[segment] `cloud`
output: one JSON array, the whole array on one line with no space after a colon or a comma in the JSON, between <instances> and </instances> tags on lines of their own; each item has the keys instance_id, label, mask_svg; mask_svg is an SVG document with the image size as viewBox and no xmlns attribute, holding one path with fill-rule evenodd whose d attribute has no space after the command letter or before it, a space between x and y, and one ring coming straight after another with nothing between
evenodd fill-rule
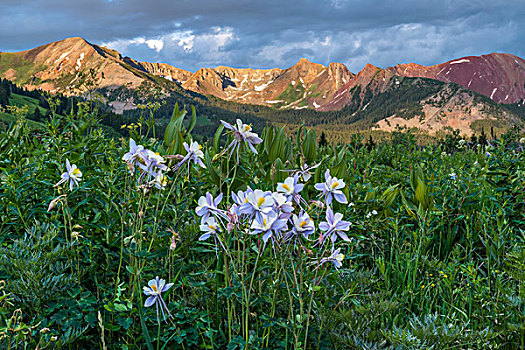
<instances>
[{"instance_id":1,"label":"cloud","mask_svg":"<svg viewBox=\"0 0 525 350\"><path fill-rule=\"evenodd\" d=\"M496 1L448 0L437 2L414 0L385 1L377 0L337 0L327 1L305 0L301 1L289 0L246 1L242 0L186 0L182 1L142 0L78 0L71 2L56 0L3 0L0 6L0 31L2 35L0 51L9 50L14 51L32 48L44 43L72 36L81 36L94 43L109 46L128 56L144 61L161 61L192 71L204 67L223 65L258 68L289 67L302 57L324 64L334 61L345 63L353 71L358 71L368 62L382 67L399 63L414 62L424 64L434 64L465 55L476 55L496 51L525 56L525 43L522 39L525 28L525 3L521 0Z\"/></svg>"}]
</instances>

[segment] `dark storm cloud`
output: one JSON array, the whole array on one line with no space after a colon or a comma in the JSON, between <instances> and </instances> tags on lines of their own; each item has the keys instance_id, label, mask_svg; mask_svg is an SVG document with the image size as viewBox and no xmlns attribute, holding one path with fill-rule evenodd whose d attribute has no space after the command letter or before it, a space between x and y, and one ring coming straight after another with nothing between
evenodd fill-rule
<instances>
[{"instance_id":1,"label":"dark storm cloud","mask_svg":"<svg viewBox=\"0 0 525 350\"><path fill-rule=\"evenodd\" d=\"M367 0L298 1L288 0L270 1L196 0L172 1L148 0L83 0L67 1L45 0L1 0L0 6L0 51L16 51L72 36L81 36L94 43L105 44L139 60L166 62L185 69L194 70L206 66L229 65L239 67L288 67L302 57L324 64L334 61L344 62L353 71L360 70L366 62L381 66L410 62L433 64L461 56L482 54L496 51L525 56L525 2L521 0L496 1L464 0L432 2L419 0L389 1Z\"/></svg>"}]
</instances>

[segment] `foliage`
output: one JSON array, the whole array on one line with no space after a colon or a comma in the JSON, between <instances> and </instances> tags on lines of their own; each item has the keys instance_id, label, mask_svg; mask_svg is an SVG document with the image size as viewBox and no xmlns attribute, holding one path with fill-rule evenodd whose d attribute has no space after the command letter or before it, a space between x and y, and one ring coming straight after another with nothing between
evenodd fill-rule
<instances>
[{"instance_id":1,"label":"foliage","mask_svg":"<svg viewBox=\"0 0 525 350\"><path fill-rule=\"evenodd\" d=\"M241 136L221 126L212 132L202 149L192 148L196 158L187 157L197 128L198 112L180 107L171 112L160 139L149 138L158 123L151 121L151 131L141 133L134 127L125 129L140 146L164 156L162 163L173 170L180 161L188 162L172 171L152 174L137 164L133 175L122 158L128 150L129 138L110 138L102 132L100 110L85 100L65 114L52 113L38 131L30 127L26 110L12 108L16 121L0 134L0 251L0 342L2 348L105 348L109 349L174 348L227 348L362 349L523 348L525 344L525 161L520 130L514 130L482 147L453 135L436 144L418 147L413 133L397 132L392 141L363 144L363 137L356 134L347 144L318 146L315 132L300 125L293 139L281 127L265 126L253 153L246 143L239 143L239 159L227 147ZM317 225L326 219L323 201L313 184L325 182L325 171L345 183L342 192L349 203L332 202L331 207L352 224L347 232L350 241L334 243L344 257L338 270L330 263L319 263L330 253L331 241L320 244L320 229L307 240L265 246L260 234L248 235L252 222L243 221L230 232L223 228L215 245L212 238L202 242L201 222L196 212L200 196L224 194L219 209L232 208L233 194L250 188L273 191L294 171L308 168L311 175L301 193L304 202L294 205L294 214L301 207ZM156 275L174 285L161 296L172 316L158 322L155 307L145 308L143 289ZM54 186L65 171L66 159L82 171L82 181L70 191L68 186ZM166 105L143 110L153 119ZM205 167L189 162L201 158Z\"/></svg>"}]
</instances>

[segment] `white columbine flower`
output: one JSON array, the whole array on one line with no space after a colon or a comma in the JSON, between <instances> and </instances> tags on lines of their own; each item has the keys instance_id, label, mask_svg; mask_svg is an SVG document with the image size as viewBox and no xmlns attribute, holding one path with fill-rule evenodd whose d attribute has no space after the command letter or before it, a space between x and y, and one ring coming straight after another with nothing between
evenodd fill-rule
<instances>
[{"instance_id":1,"label":"white columbine flower","mask_svg":"<svg viewBox=\"0 0 525 350\"><path fill-rule=\"evenodd\" d=\"M288 177L283 183L279 182L277 186L277 192L281 192L287 197L288 201L294 200L298 205L302 198L299 193L303 190L304 184L298 183L299 177L298 173L292 177Z\"/></svg>"},{"instance_id":2,"label":"white columbine flower","mask_svg":"<svg viewBox=\"0 0 525 350\"><path fill-rule=\"evenodd\" d=\"M257 134L252 132L252 126L245 124L239 119L236 120L236 125L233 125L222 120L221 121L224 127L232 131L234 139L226 149L226 150L232 148L231 155L237 149L237 161L238 159L238 148L243 141L255 154L259 154L255 148L254 145L261 143L263 141Z\"/></svg>"},{"instance_id":3,"label":"white columbine flower","mask_svg":"<svg viewBox=\"0 0 525 350\"><path fill-rule=\"evenodd\" d=\"M61 180L57 183L54 185L57 186L69 180L70 184L70 190L73 190L74 185L78 186L82 176L82 172L79 170L75 164L71 165L68 159L66 159L66 167L67 171L62 174L61 175Z\"/></svg>"},{"instance_id":4,"label":"white columbine flower","mask_svg":"<svg viewBox=\"0 0 525 350\"><path fill-rule=\"evenodd\" d=\"M326 204L330 205L332 201L332 198L334 198L340 203L344 204L348 203L347 199L341 189L345 187L345 184L343 180L335 178L330 176L330 170L325 171L325 183L317 183L314 187L318 190L322 192L321 196L326 196Z\"/></svg>"},{"instance_id":5,"label":"white columbine flower","mask_svg":"<svg viewBox=\"0 0 525 350\"><path fill-rule=\"evenodd\" d=\"M123 156L122 159L128 163L132 172L134 172L134 167L140 152L144 150L144 147L141 145L136 145L136 142L132 139L130 139L129 142L130 151Z\"/></svg>"},{"instance_id":6,"label":"white columbine flower","mask_svg":"<svg viewBox=\"0 0 525 350\"><path fill-rule=\"evenodd\" d=\"M246 195L246 203L242 204L240 208L240 212L244 214L253 214L254 212L259 215L262 213L268 214L271 211L275 201L270 193L257 189L252 192L248 192Z\"/></svg>"}]
</instances>

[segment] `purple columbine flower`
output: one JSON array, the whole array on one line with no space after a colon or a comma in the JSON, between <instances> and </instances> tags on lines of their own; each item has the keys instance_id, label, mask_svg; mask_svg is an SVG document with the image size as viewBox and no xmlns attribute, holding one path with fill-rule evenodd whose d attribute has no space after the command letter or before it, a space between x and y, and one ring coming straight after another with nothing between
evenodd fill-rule
<instances>
[{"instance_id":1,"label":"purple columbine flower","mask_svg":"<svg viewBox=\"0 0 525 350\"><path fill-rule=\"evenodd\" d=\"M176 171L182 167L187 161L188 165L188 173L189 171L189 167L192 161L203 168L207 168L201 159L204 159L204 154L202 151L202 146L195 141L192 141L189 146L186 142L182 143L187 153L178 164L174 166L173 170Z\"/></svg>"},{"instance_id":2,"label":"purple columbine flower","mask_svg":"<svg viewBox=\"0 0 525 350\"><path fill-rule=\"evenodd\" d=\"M292 177L288 177L284 182L278 183L277 187L277 191L283 193L287 197L288 201L294 200L297 204L301 204L301 200L304 201L299 193L303 190L304 184L298 183L299 177L298 173Z\"/></svg>"},{"instance_id":3,"label":"purple columbine flower","mask_svg":"<svg viewBox=\"0 0 525 350\"><path fill-rule=\"evenodd\" d=\"M287 219L290 218L294 209L291 202L288 201L286 197L282 194L277 192L273 192L275 193L272 193L272 197L274 200L274 210L282 215L280 215L280 216Z\"/></svg>"},{"instance_id":4,"label":"purple columbine flower","mask_svg":"<svg viewBox=\"0 0 525 350\"><path fill-rule=\"evenodd\" d=\"M205 196L201 196L198 201L198 206L195 210L196 214L202 217L201 222L205 222L209 218L211 214L222 214L222 211L217 208L223 197L223 194L221 193L214 199L212 195L208 191Z\"/></svg>"},{"instance_id":5,"label":"purple columbine flower","mask_svg":"<svg viewBox=\"0 0 525 350\"><path fill-rule=\"evenodd\" d=\"M157 320L160 324L159 315L159 305L162 312L164 320L166 320L166 315L171 316L168 308L162 297L161 293L165 292L170 289L173 285L173 283L166 284L164 279L160 279L157 275L156 279L153 279L148 282L148 286L143 287L144 293L149 296L146 300L144 306L149 307L155 304L157 313Z\"/></svg>"},{"instance_id":6,"label":"purple columbine flower","mask_svg":"<svg viewBox=\"0 0 525 350\"><path fill-rule=\"evenodd\" d=\"M350 242L350 240L344 231L348 231L350 227L351 223L343 220L343 214L339 213L334 214L331 208L327 206L326 217L326 222L321 222L319 225L319 229L325 232L325 234L330 236L333 245L334 244L338 236L346 242Z\"/></svg>"},{"instance_id":7,"label":"purple columbine flower","mask_svg":"<svg viewBox=\"0 0 525 350\"><path fill-rule=\"evenodd\" d=\"M144 149L137 153L137 164L143 171L139 178L139 184L146 175L148 182L151 178L155 178L160 170L165 171L169 168L165 164L165 159L158 154L148 149Z\"/></svg>"},{"instance_id":8,"label":"purple columbine flower","mask_svg":"<svg viewBox=\"0 0 525 350\"><path fill-rule=\"evenodd\" d=\"M228 221L226 227L228 232L231 233L234 229L238 228L240 222L239 217L241 215L239 211L239 206L236 204L232 204L232 205L228 210L226 213L227 219Z\"/></svg>"},{"instance_id":9,"label":"purple columbine flower","mask_svg":"<svg viewBox=\"0 0 525 350\"><path fill-rule=\"evenodd\" d=\"M291 232L290 230L289 238L302 236L307 239L308 239L310 235L314 233L315 229L314 223L306 212L301 211L299 216L294 214L292 217L292 221L293 225Z\"/></svg>"},{"instance_id":10,"label":"purple columbine flower","mask_svg":"<svg viewBox=\"0 0 525 350\"><path fill-rule=\"evenodd\" d=\"M339 268L342 266L342 262L344 259L344 254L340 253L340 249L332 250L331 255L327 257L320 260L321 265L326 262L332 262L337 270Z\"/></svg>"},{"instance_id":11,"label":"purple columbine flower","mask_svg":"<svg viewBox=\"0 0 525 350\"><path fill-rule=\"evenodd\" d=\"M128 164L132 173L134 173L135 165L139 157L140 151L141 153L144 149L145 148L141 145L137 145L135 141L136 140L130 139L129 142L130 151L123 156L122 159L123 160Z\"/></svg>"},{"instance_id":12,"label":"purple columbine flower","mask_svg":"<svg viewBox=\"0 0 525 350\"><path fill-rule=\"evenodd\" d=\"M318 190L322 192L321 196L326 196L326 204L329 205L331 204L333 198L340 203L344 204L348 203L347 199L341 189L345 187L345 184L343 180L335 178L330 176L330 169L325 172L325 183L317 183L314 187Z\"/></svg>"},{"instance_id":13,"label":"purple columbine flower","mask_svg":"<svg viewBox=\"0 0 525 350\"><path fill-rule=\"evenodd\" d=\"M74 185L78 186L82 176L82 172L79 170L75 164L71 165L68 159L66 159L66 169L67 171L62 174L61 175L61 180L53 186L58 186L63 183L69 180L70 189L72 192Z\"/></svg>"},{"instance_id":14,"label":"purple columbine flower","mask_svg":"<svg viewBox=\"0 0 525 350\"><path fill-rule=\"evenodd\" d=\"M248 203L247 197L248 193L253 193L253 190L248 186L246 191L238 191L236 195L233 191L232 194L232 198L233 200L239 207L246 203Z\"/></svg>"},{"instance_id":15,"label":"purple columbine flower","mask_svg":"<svg viewBox=\"0 0 525 350\"><path fill-rule=\"evenodd\" d=\"M274 235L279 236L282 231L287 229L287 219L280 218L278 214L274 211L270 211L269 213L256 216L251 226L252 231L251 234L258 234L263 233L262 239L265 245L269 239L272 239L272 244L275 239Z\"/></svg>"},{"instance_id":16,"label":"purple columbine flower","mask_svg":"<svg viewBox=\"0 0 525 350\"><path fill-rule=\"evenodd\" d=\"M309 167L308 164L305 163L304 165L300 167L300 169L294 171L294 175L295 174L302 178L303 181L306 182L310 179L312 175L311 170L315 169L321 165L321 163L319 163L313 166Z\"/></svg>"},{"instance_id":17,"label":"purple columbine flower","mask_svg":"<svg viewBox=\"0 0 525 350\"><path fill-rule=\"evenodd\" d=\"M257 134L252 132L252 126L245 124L238 118L235 126L222 120L221 121L224 127L232 131L234 139L226 149L232 149L231 154L237 151L237 161L239 160L239 156L238 152L240 144L243 142L256 154L258 154L257 150L255 149L254 145L261 143L263 140L259 138Z\"/></svg>"},{"instance_id":18,"label":"purple columbine flower","mask_svg":"<svg viewBox=\"0 0 525 350\"><path fill-rule=\"evenodd\" d=\"M245 203L241 205L240 209L239 209L241 213L250 215L254 213L258 216L263 213L266 214L272 211L273 206L275 202L270 192L260 190L258 188L252 192L249 192L246 194Z\"/></svg>"}]
</instances>

